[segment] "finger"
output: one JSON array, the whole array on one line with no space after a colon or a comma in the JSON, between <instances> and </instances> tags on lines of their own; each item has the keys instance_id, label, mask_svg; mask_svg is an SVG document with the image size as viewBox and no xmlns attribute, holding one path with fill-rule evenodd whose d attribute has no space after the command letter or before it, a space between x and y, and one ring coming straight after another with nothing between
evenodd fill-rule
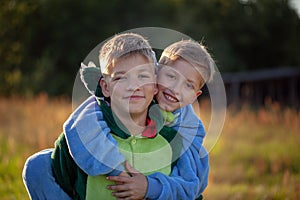
<instances>
[{"instance_id":1,"label":"finger","mask_svg":"<svg viewBox=\"0 0 300 200\"><path fill-rule=\"evenodd\" d=\"M130 177L130 176L127 172L123 171L117 176L121 176Z\"/></svg>"},{"instance_id":2,"label":"finger","mask_svg":"<svg viewBox=\"0 0 300 200\"><path fill-rule=\"evenodd\" d=\"M122 192L123 190L123 192L128 190L128 186L126 185L109 185L108 184L107 189L112 190L114 190L118 192Z\"/></svg>"},{"instance_id":3,"label":"finger","mask_svg":"<svg viewBox=\"0 0 300 200\"><path fill-rule=\"evenodd\" d=\"M115 199L120 200L135 200L133 198L129 197L122 197L124 198L119 197Z\"/></svg>"},{"instance_id":4,"label":"finger","mask_svg":"<svg viewBox=\"0 0 300 200\"><path fill-rule=\"evenodd\" d=\"M132 195L130 191L123 191L121 192L112 192L112 194L114 197L126 199L132 199L130 198Z\"/></svg>"},{"instance_id":5,"label":"finger","mask_svg":"<svg viewBox=\"0 0 300 200\"><path fill-rule=\"evenodd\" d=\"M108 180L118 182L122 182L126 183L130 181L130 177L120 176L109 176L105 178Z\"/></svg>"},{"instance_id":6,"label":"finger","mask_svg":"<svg viewBox=\"0 0 300 200\"><path fill-rule=\"evenodd\" d=\"M121 185L125 183L121 182L115 181L115 185Z\"/></svg>"}]
</instances>

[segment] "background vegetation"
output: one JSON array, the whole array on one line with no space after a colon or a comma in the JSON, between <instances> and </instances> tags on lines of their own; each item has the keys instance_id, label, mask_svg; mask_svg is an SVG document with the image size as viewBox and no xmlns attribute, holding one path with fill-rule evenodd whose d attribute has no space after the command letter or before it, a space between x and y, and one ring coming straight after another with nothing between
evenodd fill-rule
<instances>
[{"instance_id":1,"label":"background vegetation","mask_svg":"<svg viewBox=\"0 0 300 200\"><path fill-rule=\"evenodd\" d=\"M93 0L0 0L0 7L0 167L0 199L29 199L20 177L26 157L42 149L52 147L54 141L61 131L63 123L72 111L72 104L70 98L75 77L81 62L97 44L116 33L139 27L162 27L179 31L205 44L214 57L221 72L230 72L247 71L264 68L300 67L300 19L288 0L155 0L149 1L127 0L111 0L107 1ZM206 199L276 199L300 200L300 176L299 172L300 160L300 137L299 133L300 119L300 111L289 108L281 108L276 102L254 110L245 106L239 109L228 107L225 125L220 138L210 153L211 168L209 185L204 195ZM210 112L204 103L201 107L201 117L207 127L210 119Z\"/></svg>"},{"instance_id":2,"label":"background vegetation","mask_svg":"<svg viewBox=\"0 0 300 200\"><path fill-rule=\"evenodd\" d=\"M33 95L43 91L52 96L66 94L70 96L75 76L78 70L80 63L91 50L99 43L116 33L134 28L152 26L173 29L188 35L194 39L203 42L208 46L216 61L221 72L252 70L262 68L287 67L300 66L300 20L295 9L290 6L289 0L154 0L150 1L122 0L101 1L97 0L43 0L39 1L33 0L2 0L0 4L0 59L1 63L0 74L0 95L10 95L14 94Z\"/></svg>"},{"instance_id":3,"label":"background vegetation","mask_svg":"<svg viewBox=\"0 0 300 200\"><path fill-rule=\"evenodd\" d=\"M238 111L232 108L228 108L226 122L221 136L210 153L210 163L211 169L209 179L209 185L204 194L205 199L210 200L236 199L241 200L253 199L262 200L299 200L300 176L299 170L300 162L299 146L300 140L299 130L300 126L300 113L287 108L281 109L276 103L256 111L252 111L245 107ZM0 116L0 199L6 200L21 199L19 200L29 199L21 178L21 174L24 163L28 156L40 150L53 147L53 143L62 130L62 125L72 110L70 101L63 99L50 99L45 95L41 95L32 99L22 99L18 98L0 99L0 113L7 113ZM200 116L207 128L210 118L210 112L206 103L200 105Z\"/></svg>"}]
</instances>

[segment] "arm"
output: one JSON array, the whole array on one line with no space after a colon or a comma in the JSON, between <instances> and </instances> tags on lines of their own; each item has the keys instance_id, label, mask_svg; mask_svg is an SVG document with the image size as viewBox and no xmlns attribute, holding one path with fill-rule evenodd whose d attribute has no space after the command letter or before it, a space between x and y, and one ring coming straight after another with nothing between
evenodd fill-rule
<instances>
[{"instance_id":1,"label":"arm","mask_svg":"<svg viewBox=\"0 0 300 200\"><path fill-rule=\"evenodd\" d=\"M192 105L188 105L173 112L176 114L179 114L178 118L176 122L171 127L179 132L182 137L183 141L183 151L187 150L188 148L192 146L194 150L198 151L200 154L200 150L202 146L203 140L206 134L205 131L202 121L200 119L194 111Z\"/></svg>"},{"instance_id":2,"label":"arm","mask_svg":"<svg viewBox=\"0 0 300 200\"><path fill-rule=\"evenodd\" d=\"M183 149L182 154L174 167L170 176L167 176L160 173L155 173L147 176L148 187L146 197L150 199L171 199L175 198L186 199L196 199L196 197L200 196L206 187L208 182L209 165L208 160L208 155L205 149L202 145L203 138L205 134L204 128L200 120L194 112L191 105L182 109L177 121L174 125L173 128L177 130L181 133L183 140ZM128 179L127 184L130 189L130 183L132 188L135 188L133 180ZM119 186L113 189L118 189L125 190ZM115 180L120 180L116 177L111 177ZM137 185L141 185L141 183L136 183Z\"/></svg>"},{"instance_id":3,"label":"arm","mask_svg":"<svg viewBox=\"0 0 300 200\"><path fill-rule=\"evenodd\" d=\"M193 110L192 105L187 106L174 112L175 114L179 112L178 120L171 126L181 134L182 138L183 147L181 156L178 160L171 173L170 178L159 173L153 174L148 177L149 186L148 187L147 197L153 195L155 199L160 192L156 191L161 191L160 199L167 198L165 199L179 197L183 199L194 199L202 194L208 183L209 163L207 150L202 145L205 132L202 122ZM161 185L161 190L157 188ZM172 190L177 192L172 194Z\"/></svg>"},{"instance_id":4,"label":"arm","mask_svg":"<svg viewBox=\"0 0 300 200\"><path fill-rule=\"evenodd\" d=\"M208 159L208 154L204 148L201 153L204 154L199 156L198 152L188 150L181 156L174 167L170 176L165 175L160 173L156 173L152 174L147 177L148 181L148 188L147 192L146 197L150 199L195 199L201 195L204 190L207 186L208 182L209 164Z\"/></svg>"},{"instance_id":5,"label":"arm","mask_svg":"<svg viewBox=\"0 0 300 200\"><path fill-rule=\"evenodd\" d=\"M114 175L118 175L124 170L123 163L125 160L123 155L118 150L117 143L115 139L111 136L110 131L104 119L95 97L91 96L77 108L65 123L64 126L64 130L67 143L70 150L70 153L78 166L89 175L93 176L103 174Z\"/></svg>"},{"instance_id":6,"label":"arm","mask_svg":"<svg viewBox=\"0 0 300 200\"><path fill-rule=\"evenodd\" d=\"M188 150L181 156L174 168L170 176L165 175L161 173L154 173L146 177L142 174L138 172L131 167L126 166L127 170L131 175L131 177L110 176L108 179L114 181L123 182L123 185L113 185L109 186L109 189L118 191L111 193L115 196L120 200L129 198L132 199L140 199L144 198L151 199L159 199L163 200L168 199L194 199L198 198L207 186L208 178L209 167L208 162L208 155L204 148L201 154L196 153L196 156L192 151ZM188 158L194 156L198 157L195 160Z\"/></svg>"}]
</instances>

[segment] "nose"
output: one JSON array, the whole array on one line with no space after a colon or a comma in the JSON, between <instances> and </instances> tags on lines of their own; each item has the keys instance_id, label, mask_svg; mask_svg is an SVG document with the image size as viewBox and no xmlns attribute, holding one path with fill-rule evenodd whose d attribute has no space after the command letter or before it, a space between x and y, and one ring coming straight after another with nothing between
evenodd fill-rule
<instances>
[{"instance_id":1,"label":"nose","mask_svg":"<svg viewBox=\"0 0 300 200\"><path fill-rule=\"evenodd\" d=\"M126 89L129 90L135 90L139 88L139 84L137 79L133 78L128 78L127 83Z\"/></svg>"},{"instance_id":2,"label":"nose","mask_svg":"<svg viewBox=\"0 0 300 200\"><path fill-rule=\"evenodd\" d=\"M171 89L174 93L175 94L177 95L180 94L183 86L183 82L179 79L175 80L177 81L174 81L171 87Z\"/></svg>"}]
</instances>

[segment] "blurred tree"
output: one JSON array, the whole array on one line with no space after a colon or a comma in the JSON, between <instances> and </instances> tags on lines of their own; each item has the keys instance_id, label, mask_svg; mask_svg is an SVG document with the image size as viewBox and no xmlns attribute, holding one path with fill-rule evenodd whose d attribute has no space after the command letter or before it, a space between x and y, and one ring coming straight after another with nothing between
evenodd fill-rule
<instances>
[{"instance_id":1,"label":"blurred tree","mask_svg":"<svg viewBox=\"0 0 300 200\"><path fill-rule=\"evenodd\" d=\"M219 65L221 71L239 71L263 68L267 68L288 65L300 66L299 54L300 52L300 38L296 36L300 34L300 20L295 9L291 8L288 0L246 0L242 1L234 0L180 0L177 8L180 26L183 32L190 35L199 40L202 36L204 41L212 51Z\"/></svg>"},{"instance_id":2,"label":"blurred tree","mask_svg":"<svg viewBox=\"0 0 300 200\"><path fill-rule=\"evenodd\" d=\"M34 14L37 10L37 6L35 5L34 0L22 1L13 1L5 0L0 3L0 48L0 59L1 63L0 74L0 79L1 83L0 90L0 94L21 93L23 80L25 79L27 71L29 70L32 65L32 59L28 50L30 46L31 41L30 39L33 32L31 24L31 20L34 18Z\"/></svg>"},{"instance_id":3,"label":"blurred tree","mask_svg":"<svg viewBox=\"0 0 300 200\"><path fill-rule=\"evenodd\" d=\"M74 79L81 62L90 51L100 42L116 33L130 29L140 27L152 26L169 28L182 32L207 45L216 60L220 71L237 71L289 65L300 66L300 36L300 20L295 10L290 7L288 0L169 0L140 1L136 0L112 0L108 1L90 0L83 1L79 0L3 0L0 4L0 59L1 63L0 74L1 85L0 90L0 95L21 94L34 94L44 91L51 95L70 94L73 86Z\"/></svg>"}]
</instances>

